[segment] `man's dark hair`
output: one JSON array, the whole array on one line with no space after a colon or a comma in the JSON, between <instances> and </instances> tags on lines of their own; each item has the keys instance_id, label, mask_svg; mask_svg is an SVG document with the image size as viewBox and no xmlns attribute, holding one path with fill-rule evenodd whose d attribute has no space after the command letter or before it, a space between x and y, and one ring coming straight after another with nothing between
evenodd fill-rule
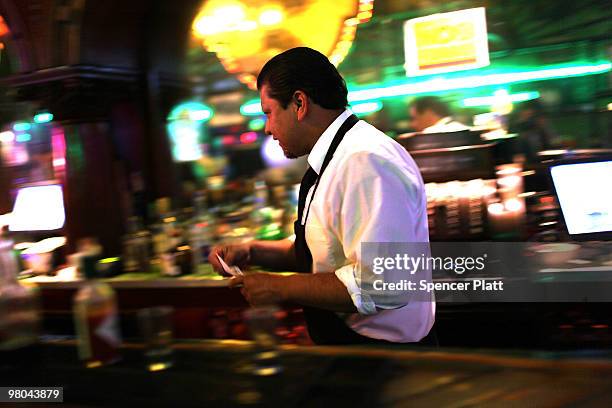
<instances>
[{"instance_id":1,"label":"man's dark hair","mask_svg":"<svg viewBox=\"0 0 612 408\"><path fill-rule=\"evenodd\" d=\"M283 108L287 107L296 91L301 90L317 104L326 109L344 109L348 104L347 97L348 91L344 80L335 67L322 53L307 47L296 47L277 55L268 61L261 70L257 80L257 87L260 91L263 85L267 85L270 97L277 100Z\"/></svg>"},{"instance_id":2,"label":"man's dark hair","mask_svg":"<svg viewBox=\"0 0 612 408\"><path fill-rule=\"evenodd\" d=\"M417 98L412 102L411 106L415 108L418 113L422 113L426 111L426 110L430 110L438 115L442 117L446 117L451 115L450 109L448 107L443 101L436 97L432 96L426 96Z\"/></svg>"}]
</instances>

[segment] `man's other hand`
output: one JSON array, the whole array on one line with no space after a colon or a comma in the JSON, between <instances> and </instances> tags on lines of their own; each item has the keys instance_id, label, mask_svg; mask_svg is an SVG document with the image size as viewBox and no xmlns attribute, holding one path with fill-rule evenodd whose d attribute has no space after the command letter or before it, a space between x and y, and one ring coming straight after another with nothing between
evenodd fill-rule
<instances>
[{"instance_id":1,"label":"man's other hand","mask_svg":"<svg viewBox=\"0 0 612 408\"><path fill-rule=\"evenodd\" d=\"M250 273L243 276L238 276L231 279L229 283L230 287L238 287L242 284L241 292L247 301L252 306L261 306L281 303L285 300L282 290L283 287L282 282L286 277L268 273Z\"/></svg>"},{"instance_id":2,"label":"man's other hand","mask_svg":"<svg viewBox=\"0 0 612 408\"><path fill-rule=\"evenodd\" d=\"M208 259L214 270L223 276L231 276L225 272L217 257L219 256L230 266L237 266L241 269L246 269L251 263L250 244L240 244L238 245L222 245L213 247L209 255Z\"/></svg>"}]
</instances>

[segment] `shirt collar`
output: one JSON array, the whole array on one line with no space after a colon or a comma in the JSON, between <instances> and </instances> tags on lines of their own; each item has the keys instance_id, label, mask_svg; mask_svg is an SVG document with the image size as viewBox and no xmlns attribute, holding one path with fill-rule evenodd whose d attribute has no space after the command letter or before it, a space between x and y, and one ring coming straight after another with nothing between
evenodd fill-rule
<instances>
[{"instance_id":1,"label":"shirt collar","mask_svg":"<svg viewBox=\"0 0 612 408\"><path fill-rule=\"evenodd\" d=\"M452 120L453 119L449 116L442 118L432 126L446 125L449 124Z\"/></svg>"},{"instance_id":2,"label":"shirt collar","mask_svg":"<svg viewBox=\"0 0 612 408\"><path fill-rule=\"evenodd\" d=\"M309 154L307 160L311 168L319 175L325 157L335 135L341 126L352 113L350 110L347 109L337 117L320 136Z\"/></svg>"}]
</instances>

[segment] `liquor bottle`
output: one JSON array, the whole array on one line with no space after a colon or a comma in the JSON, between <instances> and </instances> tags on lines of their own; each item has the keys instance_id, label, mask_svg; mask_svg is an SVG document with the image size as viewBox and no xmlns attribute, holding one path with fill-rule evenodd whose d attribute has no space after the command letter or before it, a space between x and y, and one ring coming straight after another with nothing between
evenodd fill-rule
<instances>
[{"instance_id":1,"label":"liquor bottle","mask_svg":"<svg viewBox=\"0 0 612 408\"><path fill-rule=\"evenodd\" d=\"M206 263L215 238L214 230L215 226L214 218L208 211L207 201L205 192L197 192L194 198L194 215L189 230L189 240L192 251L193 270L196 272L201 264Z\"/></svg>"},{"instance_id":2,"label":"liquor bottle","mask_svg":"<svg viewBox=\"0 0 612 408\"><path fill-rule=\"evenodd\" d=\"M149 249L151 244L151 234L142 227L142 223L139 217L130 217L128 220L127 234L123 237L123 267L125 272L145 272L149 271L150 255Z\"/></svg>"},{"instance_id":3,"label":"liquor bottle","mask_svg":"<svg viewBox=\"0 0 612 408\"><path fill-rule=\"evenodd\" d=\"M156 201L156 207L158 216L158 220L153 226L153 240L155 257L158 259L161 273L163 275L173 277L188 274L192 272L192 251L186 240L177 216L170 209L170 198L161 198Z\"/></svg>"},{"instance_id":4,"label":"liquor bottle","mask_svg":"<svg viewBox=\"0 0 612 408\"><path fill-rule=\"evenodd\" d=\"M151 227L153 248L153 252L156 258L161 259L162 254L168 251L171 245L170 239L172 218L170 212L170 201L168 197L156 199L154 208L155 214L155 220Z\"/></svg>"},{"instance_id":5,"label":"liquor bottle","mask_svg":"<svg viewBox=\"0 0 612 408\"><path fill-rule=\"evenodd\" d=\"M17 281L18 265L13 252L13 241L3 239L0 234L0 365L15 356L22 355L17 351L29 349L37 343L40 323L39 300L38 291L31 287L25 287Z\"/></svg>"},{"instance_id":6,"label":"liquor bottle","mask_svg":"<svg viewBox=\"0 0 612 408\"><path fill-rule=\"evenodd\" d=\"M118 361L120 357L118 349L121 343L119 330L116 297L114 290L107 284L97 279L98 275L97 265L101 252L96 244L83 250L83 254L81 258L81 267L86 281L76 294L74 298L73 309L78 345L79 358L84 361L88 368L92 368Z\"/></svg>"},{"instance_id":7,"label":"liquor bottle","mask_svg":"<svg viewBox=\"0 0 612 408\"><path fill-rule=\"evenodd\" d=\"M171 276L177 276L181 274L179 268L175 265L173 251L176 247L175 227L176 219L170 211L171 203L169 197L163 197L156 200L154 205L155 213L155 222L151 225L153 249L154 256L159 266L162 275Z\"/></svg>"}]
</instances>

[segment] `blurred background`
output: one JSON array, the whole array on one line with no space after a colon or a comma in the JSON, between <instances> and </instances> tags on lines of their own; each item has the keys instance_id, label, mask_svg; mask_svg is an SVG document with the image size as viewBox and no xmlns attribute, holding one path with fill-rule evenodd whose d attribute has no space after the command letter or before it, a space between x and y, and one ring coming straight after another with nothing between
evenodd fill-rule
<instances>
[{"instance_id":1,"label":"blurred background","mask_svg":"<svg viewBox=\"0 0 612 408\"><path fill-rule=\"evenodd\" d=\"M377 0L371 1L271 1L178 0L174 1L1 1L0 6L0 122L2 129L2 170L0 178L0 213L11 212L18 188L28 184L54 180L63 185L69 242L84 236L100 237L108 254L120 251L116 237L125 231L129 216L137 216L151 223L156 216L149 205L161 197L171 198L171 209L189 207L194 193L205 188L212 205L239 200L253 190L253 179L267 180L267 186L298 184L305 162L287 163L277 145L263 134L264 123L253 82L262 64L274 54L295 46L308 45L326 53L346 78L354 111L392 137L411 131L409 105L419 95L436 95L449 105L456 120L471 126L475 116L502 108L506 129L511 129L531 101L536 101L538 115L544 115L551 143L557 148L592 148L610 146L610 69L609 8L606 1L474 1ZM405 23L419 17L483 7L483 20L458 15L437 40L470 43L470 49L448 49L419 66L406 54L418 40ZM422 34L445 21L443 17L421 26ZM288 194L278 191L280 201Z\"/></svg>"},{"instance_id":2,"label":"blurred background","mask_svg":"<svg viewBox=\"0 0 612 408\"><path fill-rule=\"evenodd\" d=\"M430 235L432 240L568 241L569 237L543 162L568 156L590 158L610 154L612 147L610 5L608 1L488 0L475 1L399 0L173 0L0 0L0 227L10 230L22 272L59 280L75 278L81 272L71 254L97 252L108 276L140 273L137 278L198 274L212 276L205 257L214 243L292 237L297 188L306 166L305 158L287 161L277 143L263 133L265 123L254 82L260 68L270 57L295 46L311 46L327 55L347 81L351 110L405 146L417 161L427 184ZM432 96L448 108L448 116L461 125L460 131L424 130L416 126L413 104L421 96ZM58 277L67 266L77 270L76 275ZM577 247L555 247L561 252L575 251ZM611 215L593 210L603 220ZM53 258L36 257L53 252ZM182 333L196 333L191 326Z\"/></svg>"}]
</instances>

